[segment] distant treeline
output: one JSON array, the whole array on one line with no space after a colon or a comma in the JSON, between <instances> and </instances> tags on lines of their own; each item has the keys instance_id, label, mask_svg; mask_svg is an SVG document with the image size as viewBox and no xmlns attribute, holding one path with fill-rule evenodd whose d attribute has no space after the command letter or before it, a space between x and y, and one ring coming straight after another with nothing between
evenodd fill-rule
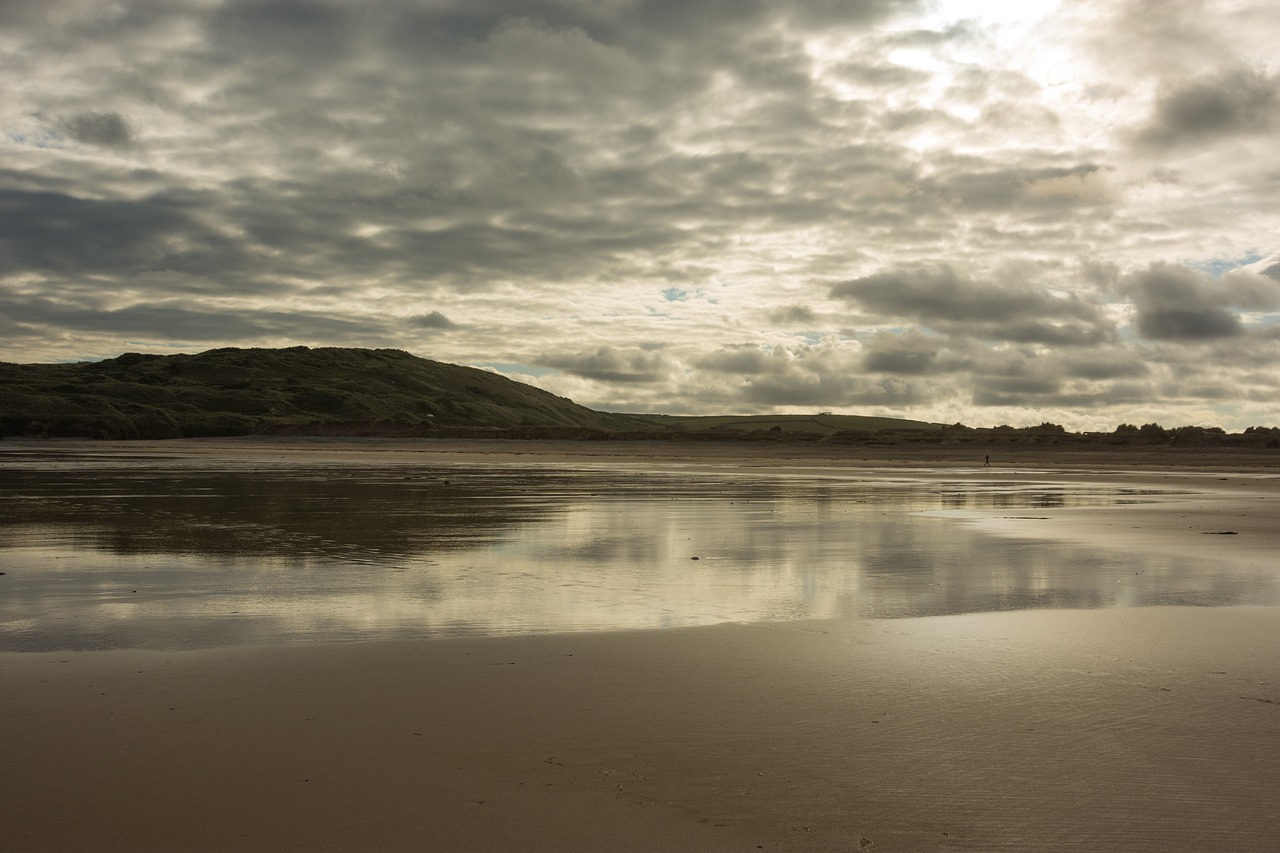
<instances>
[{"instance_id":1,"label":"distant treeline","mask_svg":"<svg viewBox=\"0 0 1280 853\"><path fill-rule=\"evenodd\" d=\"M1240 433L1229 433L1217 427L1187 426L1167 429L1151 423L1140 427L1121 425L1112 432L1072 433L1059 426L973 428L957 424L937 429L913 429L845 430L829 434L791 430L724 428L688 431L668 429L614 429L584 426L442 426L394 421L318 421L306 423L267 423L248 428L218 429L219 424L208 423L197 434L204 436L256 435L286 437L459 438L463 439L656 442L663 443L750 443L783 445L818 444L876 447L950 447L968 446L992 448L1167 446L1178 447L1280 449L1280 428L1251 427ZM0 417L0 435L42 437L140 438L134 426L113 436L98 422L71 423L63 430L49 430L47 425Z\"/></svg>"},{"instance_id":2,"label":"distant treeline","mask_svg":"<svg viewBox=\"0 0 1280 853\"><path fill-rule=\"evenodd\" d=\"M1168 428L1152 423L1139 426L1121 424L1112 432L1090 432L1074 433L1057 424L1043 423L1037 426L1022 428L999 426L992 428L973 428L958 424L931 430L886 430L875 433L848 431L831 436L830 441L838 443L874 445L896 444L974 444L1008 446L1090 445L1095 446L1156 446L1161 445L1219 447L1280 448L1280 427L1250 427L1241 433L1229 433L1218 427L1187 426Z\"/></svg>"}]
</instances>

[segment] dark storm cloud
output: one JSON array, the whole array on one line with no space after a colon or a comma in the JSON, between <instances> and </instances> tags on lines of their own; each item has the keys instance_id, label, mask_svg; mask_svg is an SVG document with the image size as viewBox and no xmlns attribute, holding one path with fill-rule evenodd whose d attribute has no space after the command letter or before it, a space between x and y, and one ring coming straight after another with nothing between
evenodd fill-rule
<instances>
[{"instance_id":1,"label":"dark storm cloud","mask_svg":"<svg viewBox=\"0 0 1280 853\"><path fill-rule=\"evenodd\" d=\"M296 341L338 340L348 344L373 345L386 338L386 329L382 322L325 315L313 312L253 311L159 303L137 304L118 308L90 305L71 305L47 299L0 296L0 314L23 317L28 327L65 330L73 332L104 332L151 340L205 342L224 340L241 341L264 337L285 338Z\"/></svg>"},{"instance_id":2,"label":"dark storm cloud","mask_svg":"<svg viewBox=\"0 0 1280 853\"><path fill-rule=\"evenodd\" d=\"M1231 336L1241 333L1239 319L1228 312L1215 308L1191 311L1178 308L1155 308L1142 311L1139 318L1139 331L1147 338L1169 340L1197 340Z\"/></svg>"},{"instance_id":3,"label":"dark storm cloud","mask_svg":"<svg viewBox=\"0 0 1280 853\"><path fill-rule=\"evenodd\" d=\"M475 0L461 5L378 4L369 16L377 29L412 62L430 61L433 52L442 47L452 55L468 45L486 42L505 25L534 26L567 41L582 39L606 48L618 48L650 66L648 72L676 90L647 93L660 100L704 82L709 69L731 65L758 81L770 77L768 62L742 60L767 58L770 30L779 26L815 30L831 27L862 25L918 7L916 0L833 0L829 2L781 3L758 0L702 0L693 4L684 0L640 0L617 3L581 3L550 0ZM574 88L594 85L590 79L579 79ZM789 67L777 67L785 79L793 73Z\"/></svg>"},{"instance_id":4,"label":"dark storm cloud","mask_svg":"<svg viewBox=\"0 0 1280 853\"><path fill-rule=\"evenodd\" d=\"M1121 400L1129 404L1153 398L1150 387L1130 380L1147 378L1151 369L1138 356L1111 341L1105 350L1069 354L1032 347L994 347L992 341L981 338L926 334L914 329L903 332L880 332L869 340L864 348L861 365L865 371L916 378L916 389L926 389L931 396L967 388L972 405L984 407L1067 407L1083 409L1099 408ZM921 384L935 377L945 384Z\"/></svg>"},{"instance_id":5,"label":"dark storm cloud","mask_svg":"<svg viewBox=\"0 0 1280 853\"><path fill-rule=\"evenodd\" d=\"M966 394L966 403L983 409L1000 408L1062 409L1093 410L1120 403L1136 405L1159 397L1147 381L1151 367L1117 341L1105 344L1106 349L1066 353L1038 346L995 345L981 338L927 334L912 329L902 333L881 332L868 341L863 354L863 368L902 377L912 377L913 387L931 397Z\"/></svg>"},{"instance_id":6,"label":"dark storm cloud","mask_svg":"<svg viewBox=\"0 0 1280 853\"><path fill-rule=\"evenodd\" d=\"M751 376L765 373L770 370L770 356L758 346L737 345L718 349L694 359L692 363L696 368L714 373L744 376Z\"/></svg>"},{"instance_id":7,"label":"dark storm cloud","mask_svg":"<svg viewBox=\"0 0 1280 853\"><path fill-rule=\"evenodd\" d=\"M868 370L885 373L912 375L928 375L936 372L937 353L932 351L916 351L899 349L897 350L879 350L868 353L864 360L864 365Z\"/></svg>"},{"instance_id":8,"label":"dark storm cloud","mask_svg":"<svg viewBox=\"0 0 1280 853\"><path fill-rule=\"evenodd\" d=\"M1034 211L1052 212L1092 205L1105 205L1111 201L1099 182L1101 168L1092 163L1047 167L1043 166L1031 167L993 168L986 164L958 159L933 179L932 193L965 210L1006 212L1018 208Z\"/></svg>"},{"instance_id":9,"label":"dark storm cloud","mask_svg":"<svg viewBox=\"0 0 1280 853\"><path fill-rule=\"evenodd\" d=\"M611 346L603 346L588 352L548 354L537 360L540 365L555 368L583 378L606 382L627 383L648 383L661 381L669 377L673 366L671 361L664 353L635 348L622 349Z\"/></svg>"},{"instance_id":10,"label":"dark storm cloud","mask_svg":"<svg viewBox=\"0 0 1280 853\"><path fill-rule=\"evenodd\" d=\"M0 273L91 270L97 272L134 271L155 264L166 252L164 239L194 229L195 225L190 201L161 197L139 202L110 199L77 197L66 193L0 189L0 218L6 223L0 231Z\"/></svg>"},{"instance_id":11,"label":"dark storm cloud","mask_svg":"<svg viewBox=\"0 0 1280 853\"><path fill-rule=\"evenodd\" d=\"M265 56L313 57L316 62L339 62L359 35L356 27L364 16L359 7L315 0L232 0L216 7L207 24L214 49L252 60Z\"/></svg>"},{"instance_id":12,"label":"dark storm cloud","mask_svg":"<svg viewBox=\"0 0 1280 853\"><path fill-rule=\"evenodd\" d=\"M1073 378L1093 380L1105 380L1142 377L1149 374L1151 368L1132 353L1123 350L1113 351L1105 353L1072 356L1065 360L1064 366L1065 372Z\"/></svg>"},{"instance_id":13,"label":"dark storm cloud","mask_svg":"<svg viewBox=\"0 0 1280 853\"><path fill-rule=\"evenodd\" d=\"M0 233L0 274L29 273L54 275L65 280L88 275L101 286L109 275L120 291L136 290L150 273L166 273L169 292L213 292L221 295L262 294L284 288L280 279L311 275L307 263L317 257L345 254L370 262L367 252L354 251L344 233L325 234L324 220L332 214L321 207L307 218L269 198L227 187L217 196L177 188L132 198L83 196L66 187L63 191L0 189L0 215L7 221ZM232 227L243 236L228 236Z\"/></svg>"},{"instance_id":14,"label":"dark storm cloud","mask_svg":"<svg viewBox=\"0 0 1280 853\"><path fill-rule=\"evenodd\" d=\"M929 79L927 73L891 62L869 62L856 60L837 64L831 71L834 75L849 82L875 87L925 83Z\"/></svg>"},{"instance_id":15,"label":"dark storm cloud","mask_svg":"<svg viewBox=\"0 0 1280 853\"><path fill-rule=\"evenodd\" d=\"M1074 412L1097 410L1119 406L1146 406L1161 399L1161 395L1147 386L1113 384L1087 393L1072 393L1066 392L1042 394L1005 393L987 388L980 387L975 390L972 397L973 405L981 407L1014 409L1029 408L1040 410L1048 408Z\"/></svg>"},{"instance_id":16,"label":"dark storm cloud","mask_svg":"<svg viewBox=\"0 0 1280 853\"><path fill-rule=\"evenodd\" d=\"M1233 299L1221 282L1189 269L1164 263L1157 263L1131 276L1122 287L1132 297L1137 313L1137 329L1145 337L1156 340L1199 341L1241 335L1243 328L1238 315L1229 309Z\"/></svg>"},{"instance_id":17,"label":"dark storm cloud","mask_svg":"<svg viewBox=\"0 0 1280 853\"><path fill-rule=\"evenodd\" d=\"M1062 323L1035 321L1027 322L1015 322L990 328L987 332L993 339L1015 343L1032 343L1058 347L1079 347L1094 346L1113 340L1116 332L1106 324Z\"/></svg>"},{"instance_id":18,"label":"dark storm cloud","mask_svg":"<svg viewBox=\"0 0 1280 853\"><path fill-rule=\"evenodd\" d=\"M75 115L65 120L63 124L66 131L72 138L84 143L106 147L126 147L134 140L128 123L118 114L113 112L101 113L89 112Z\"/></svg>"},{"instance_id":19,"label":"dark storm cloud","mask_svg":"<svg viewBox=\"0 0 1280 853\"><path fill-rule=\"evenodd\" d=\"M1160 398L1160 392L1149 382L1144 381L1150 374L1149 366L1131 352L1114 347L1108 351L1064 356L1053 353L1007 350L990 354L983 363L976 365L968 385L972 390L971 401L975 406L1016 408L1090 410L1119 405L1141 405Z\"/></svg>"},{"instance_id":20,"label":"dark storm cloud","mask_svg":"<svg viewBox=\"0 0 1280 853\"><path fill-rule=\"evenodd\" d=\"M1251 68L1229 70L1210 77L1197 79L1169 88L1159 96L1148 124L1139 131L1138 138L1141 143L1156 146L1170 146L1210 141L1216 138L1263 133L1273 128L1280 117L1280 95L1277 90L1280 80Z\"/></svg>"},{"instance_id":21,"label":"dark storm cloud","mask_svg":"<svg viewBox=\"0 0 1280 853\"><path fill-rule=\"evenodd\" d=\"M1027 285L981 281L964 276L947 265L933 267L904 269L881 273L836 284L830 290L831 297L855 301L870 313L880 316L909 318L919 321L967 322L1024 321L1038 317L1062 317L1088 321L1096 319L1097 313L1095 307L1075 298L1053 296Z\"/></svg>"},{"instance_id":22,"label":"dark storm cloud","mask_svg":"<svg viewBox=\"0 0 1280 853\"><path fill-rule=\"evenodd\" d=\"M815 312L809 307L805 305L794 304L775 309L769 313L769 320L777 325L786 327L803 326L813 325L818 320Z\"/></svg>"},{"instance_id":23,"label":"dark storm cloud","mask_svg":"<svg viewBox=\"0 0 1280 853\"><path fill-rule=\"evenodd\" d=\"M1057 393L1061 383L1055 378L1048 377L995 375L977 378L977 395L987 395L991 398L1006 399L1015 396L1024 401Z\"/></svg>"},{"instance_id":24,"label":"dark storm cloud","mask_svg":"<svg viewBox=\"0 0 1280 853\"><path fill-rule=\"evenodd\" d=\"M922 334L915 329L902 333L883 332L874 336L865 346L862 363L866 370L883 373L907 375L928 375L964 369L964 363L958 362L954 355L943 351L947 342L939 337Z\"/></svg>"},{"instance_id":25,"label":"dark storm cloud","mask_svg":"<svg viewBox=\"0 0 1280 853\"><path fill-rule=\"evenodd\" d=\"M724 347L692 360L691 366L708 374L742 377L743 381L726 401L733 410L756 410L778 406L822 407L824 399L827 405L894 406L911 405L928 400L934 392L927 383L899 376L870 375L863 367L857 346L834 340L813 344L805 343L767 348L747 346Z\"/></svg>"},{"instance_id":26,"label":"dark storm cloud","mask_svg":"<svg viewBox=\"0 0 1280 853\"><path fill-rule=\"evenodd\" d=\"M411 317L408 321L414 327L426 329L447 329L456 328L456 324L439 311L430 311L432 312Z\"/></svg>"},{"instance_id":27,"label":"dark storm cloud","mask_svg":"<svg viewBox=\"0 0 1280 853\"><path fill-rule=\"evenodd\" d=\"M853 376L824 373L757 377L751 378L743 388L742 399L748 403L772 407L881 406L904 407L926 402L930 396L913 383L897 378L869 379Z\"/></svg>"},{"instance_id":28,"label":"dark storm cloud","mask_svg":"<svg viewBox=\"0 0 1280 853\"><path fill-rule=\"evenodd\" d=\"M1280 279L1274 267L1264 266L1260 270L1239 269L1229 270L1221 276L1221 288L1227 294L1227 301L1232 305L1244 311L1268 312L1280 309Z\"/></svg>"}]
</instances>

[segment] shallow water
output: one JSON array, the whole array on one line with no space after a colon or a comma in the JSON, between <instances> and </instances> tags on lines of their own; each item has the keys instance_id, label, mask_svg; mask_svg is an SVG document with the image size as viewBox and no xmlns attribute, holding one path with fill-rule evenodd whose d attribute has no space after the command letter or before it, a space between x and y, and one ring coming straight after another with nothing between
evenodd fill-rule
<instances>
[{"instance_id":1,"label":"shallow water","mask_svg":"<svg viewBox=\"0 0 1280 853\"><path fill-rule=\"evenodd\" d=\"M996 538L932 513L948 509L999 509L1032 515L1037 508L1108 504L1146 499L1139 493L1096 487L1031 486L1027 484L867 480L794 474L484 465L206 463L196 461L102 457L65 462L7 459L0 467L0 650L191 648L238 644L601 630L840 617L886 618L1045 607L1093 607L1171 604L1279 604L1276 578L1200 561L1095 551L1054 543Z\"/></svg>"}]
</instances>

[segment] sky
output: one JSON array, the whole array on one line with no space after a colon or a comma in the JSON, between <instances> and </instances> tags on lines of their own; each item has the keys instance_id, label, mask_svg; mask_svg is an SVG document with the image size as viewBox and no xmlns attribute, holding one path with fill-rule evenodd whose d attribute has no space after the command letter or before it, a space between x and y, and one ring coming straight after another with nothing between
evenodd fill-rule
<instances>
[{"instance_id":1,"label":"sky","mask_svg":"<svg viewBox=\"0 0 1280 853\"><path fill-rule=\"evenodd\" d=\"M21 363L96 360L127 352L192 353L219 347L339 346L401 349L426 358L487 368L604 411L692 414L837 411L983 426L1055 423L1080 431L1131 424L1280 426L1280 5L1272 0L544 0L5 0L0 5L0 360Z\"/></svg>"}]
</instances>

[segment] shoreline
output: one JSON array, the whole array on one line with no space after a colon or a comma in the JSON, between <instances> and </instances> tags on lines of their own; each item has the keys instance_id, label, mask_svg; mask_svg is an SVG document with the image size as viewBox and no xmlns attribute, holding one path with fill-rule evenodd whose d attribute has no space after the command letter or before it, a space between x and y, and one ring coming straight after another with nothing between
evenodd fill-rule
<instances>
[{"instance_id":1,"label":"shoreline","mask_svg":"<svg viewBox=\"0 0 1280 853\"><path fill-rule=\"evenodd\" d=\"M1280 607L1156 608L1023 611L896 619L724 624L697 628L289 646L234 646L198 651L0 652L0 790L6 791L0 850L28 851L773 850L1271 850L1280 827L1273 803L1280 782ZM0 452L150 458L172 455L205 459L366 464L624 465L992 483L1101 483L1133 490L1139 502L1115 507L1035 510L1035 519L982 511L945 514L995 533L1275 567L1280 540L1280 472L1260 464L1237 469L1020 465L990 469L933 460L914 464L814 455L754 455L723 446L664 456L639 447L567 448L560 442L385 443L316 441L183 440L174 442L2 442Z\"/></svg>"},{"instance_id":2,"label":"shoreline","mask_svg":"<svg viewBox=\"0 0 1280 853\"><path fill-rule=\"evenodd\" d=\"M718 440L682 441L315 437L246 436L242 437L141 440L36 439L9 437L0 440L0 457L7 453L46 454L179 455L215 458L307 455L314 458L349 458L363 454L378 458L460 460L480 458L505 461L699 461L774 467L806 462L843 468L887 466L906 469L937 467L1007 472L1029 467L1059 471L1086 470L1273 473L1280 477L1280 449L1204 447L1164 445L1107 446L1055 445L1004 448L997 445L843 445L826 442L782 442ZM983 465L987 454L993 459L990 469Z\"/></svg>"}]
</instances>

